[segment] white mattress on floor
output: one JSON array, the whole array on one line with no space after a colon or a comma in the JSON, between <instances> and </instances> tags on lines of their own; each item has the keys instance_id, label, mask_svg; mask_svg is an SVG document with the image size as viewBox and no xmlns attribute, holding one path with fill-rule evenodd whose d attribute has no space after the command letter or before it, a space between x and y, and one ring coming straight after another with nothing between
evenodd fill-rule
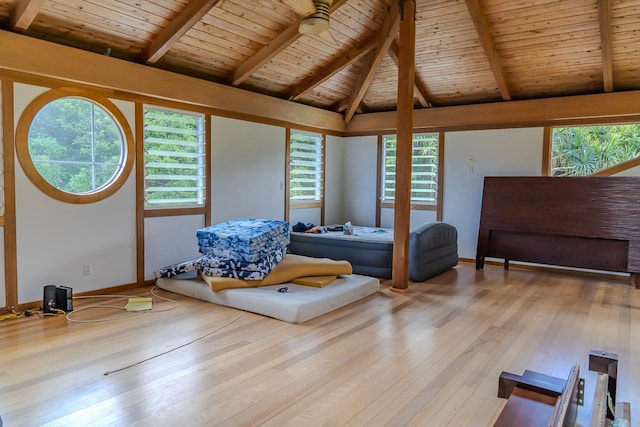
<instances>
[{"instance_id":1,"label":"white mattress on floor","mask_svg":"<svg viewBox=\"0 0 640 427\"><path fill-rule=\"evenodd\" d=\"M188 274L171 278L162 278L157 280L157 286L162 289L213 303L256 313L293 323L301 323L361 299L378 291L380 286L379 279L355 274L342 276L332 283L322 288L318 288L287 283L277 285L251 288L229 289L213 292L206 283ZM278 290L287 287L287 292L278 292Z\"/></svg>"}]
</instances>

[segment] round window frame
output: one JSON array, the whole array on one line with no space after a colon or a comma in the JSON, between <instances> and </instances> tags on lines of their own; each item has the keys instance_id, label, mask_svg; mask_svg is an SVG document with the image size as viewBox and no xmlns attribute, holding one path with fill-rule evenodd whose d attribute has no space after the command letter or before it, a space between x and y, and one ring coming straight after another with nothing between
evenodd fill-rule
<instances>
[{"instance_id":1,"label":"round window frame","mask_svg":"<svg viewBox=\"0 0 640 427\"><path fill-rule=\"evenodd\" d=\"M16 153L23 170L31 182L44 193L51 197L67 203L80 204L92 203L106 199L119 190L124 184L130 175L133 168L134 154L133 133L124 115L111 100L101 95L86 89L62 87L49 90L32 100L22 113L16 128ZM28 135L33 120L43 107L54 101L63 98L80 98L96 104L106 111L119 129L123 138L123 163L112 179L99 189L86 193L70 193L62 190L49 183L37 170L30 156Z\"/></svg>"}]
</instances>

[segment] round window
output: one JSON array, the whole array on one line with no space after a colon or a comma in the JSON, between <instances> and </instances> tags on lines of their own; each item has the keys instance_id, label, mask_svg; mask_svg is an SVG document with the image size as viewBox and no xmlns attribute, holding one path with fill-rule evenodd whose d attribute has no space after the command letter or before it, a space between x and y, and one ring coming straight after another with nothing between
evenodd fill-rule
<instances>
[{"instance_id":1,"label":"round window","mask_svg":"<svg viewBox=\"0 0 640 427\"><path fill-rule=\"evenodd\" d=\"M131 169L134 156L130 148L132 137L131 132L123 115L111 101L96 94L81 89L61 88L49 91L38 97L27 107L18 125L16 138L19 161L30 180L44 192L60 200L73 203L88 203L103 199L114 193L123 184Z\"/></svg>"}]
</instances>

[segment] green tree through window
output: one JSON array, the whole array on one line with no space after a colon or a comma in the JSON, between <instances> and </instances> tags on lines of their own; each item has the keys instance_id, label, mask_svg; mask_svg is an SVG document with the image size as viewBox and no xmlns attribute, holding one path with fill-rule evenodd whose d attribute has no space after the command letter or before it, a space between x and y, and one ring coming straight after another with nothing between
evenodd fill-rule
<instances>
[{"instance_id":1,"label":"green tree through window","mask_svg":"<svg viewBox=\"0 0 640 427\"><path fill-rule=\"evenodd\" d=\"M640 124L631 124L629 125L609 125L553 128L552 176L585 176L640 156Z\"/></svg>"},{"instance_id":2,"label":"green tree through window","mask_svg":"<svg viewBox=\"0 0 640 427\"><path fill-rule=\"evenodd\" d=\"M419 204L433 204L437 203L438 167L438 157L439 135L435 134L414 134L412 140L411 193L411 202ZM393 202L395 197L396 153L397 137L393 135L383 137L383 145L382 198L382 202Z\"/></svg>"},{"instance_id":3,"label":"green tree through window","mask_svg":"<svg viewBox=\"0 0 640 427\"><path fill-rule=\"evenodd\" d=\"M84 194L94 192L108 185L116 177L122 166L124 160L123 137L113 118L102 108L94 102L79 98L67 97L54 100L40 109L32 121L28 135L28 151L34 166L40 175L50 184L62 191L73 194Z\"/></svg>"},{"instance_id":4,"label":"green tree through window","mask_svg":"<svg viewBox=\"0 0 640 427\"><path fill-rule=\"evenodd\" d=\"M323 189L323 135L292 130L290 137L290 200L294 202L314 201L313 202L321 201Z\"/></svg>"},{"instance_id":5,"label":"green tree through window","mask_svg":"<svg viewBox=\"0 0 640 427\"><path fill-rule=\"evenodd\" d=\"M205 187L205 156L204 133L204 115L149 107L144 108L145 160L145 206L150 207L176 207L199 206L204 205Z\"/></svg>"}]
</instances>

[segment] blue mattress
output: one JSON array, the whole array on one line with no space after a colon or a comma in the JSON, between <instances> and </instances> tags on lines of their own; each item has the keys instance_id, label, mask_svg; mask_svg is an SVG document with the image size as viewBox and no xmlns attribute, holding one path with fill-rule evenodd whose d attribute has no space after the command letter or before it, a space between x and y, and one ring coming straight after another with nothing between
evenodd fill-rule
<instances>
[{"instance_id":1,"label":"blue mattress","mask_svg":"<svg viewBox=\"0 0 640 427\"><path fill-rule=\"evenodd\" d=\"M249 262L256 262L270 255L287 247L290 241L288 222L275 220L240 218L197 230L196 235L200 252L205 254L223 258Z\"/></svg>"}]
</instances>

